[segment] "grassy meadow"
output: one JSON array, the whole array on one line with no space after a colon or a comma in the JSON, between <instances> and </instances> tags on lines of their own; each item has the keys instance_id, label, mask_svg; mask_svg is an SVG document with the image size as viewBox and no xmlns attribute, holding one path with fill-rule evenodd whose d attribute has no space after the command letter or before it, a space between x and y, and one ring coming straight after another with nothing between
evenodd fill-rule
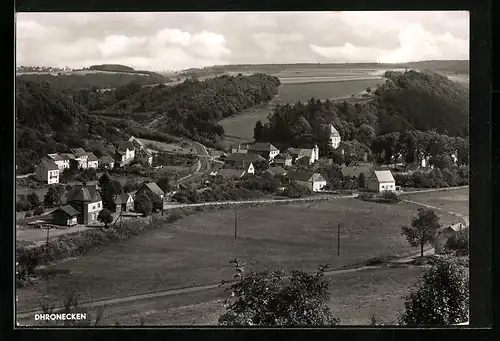
<instances>
[{"instance_id":1,"label":"grassy meadow","mask_svg":"<svg viewBox=\"0 0 500 341\"><path fill-rule=\"evenodd\" d=\"M18 289L20 311L38 307L38 301L34 297L41 296L42 292L58 302L70 291L77 289L82 301L124 296L147 292L214 283L231 278L233 271L228 262L236 257L242 259L253 270L270 269L300 269L313 272L319 264L330 264L332 268L362 263L375 257L403 255L419 251L410 247L401 233L401 226L408 224L419 206L407 203L393 205L372 203L354 199L345 199L318 203L285 205L238 209L238 239L234 238L235 212L230 209L211 211L185 217L170 225L162 226L141 236L94 250L81 257L50 266L56 269L69 269L71 273L62 277L56 277L35 287ZM341 224L340 255L337 255L337 224ZM452 222L455 218L439 212L443 222Z\"/></svg>"},{"instance_id":2,"label":"grassy meadow","mask_svg":"<svg viewBox=\"0 0 500 341\"><path fill-rule=\"evenodd\" d=\"M462 214L469 215L469 188L464 188L460 189L447 191L438 191L434 192L420 193L405 195L404 198L410 200L438 207L447 210L457 212Z\"/></svg>"}]
</instances>

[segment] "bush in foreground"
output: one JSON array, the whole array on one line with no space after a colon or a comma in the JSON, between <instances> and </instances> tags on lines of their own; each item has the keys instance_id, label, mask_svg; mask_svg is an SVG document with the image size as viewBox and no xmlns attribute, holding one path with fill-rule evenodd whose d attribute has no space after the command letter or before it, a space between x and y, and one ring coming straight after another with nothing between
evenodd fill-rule
<instances>
[{"instance_id":1,"label":"bush in foreground","mask_svg":"<svg viewBox=\"0 0 500 341\"><path fill-rule=\"evenodd\" d=\"M466 229L465 231L461 231L456 234L451 236L447 241L445 245L445 249L455 252L457 256L465 256L469 255L469 237L468 232Z\"/></svg>"},{"instance_id":2,"label":"bush in foreground","mask_svg":"<svg viewBox=\"0 0 500 341\"><path fill-rule=\"evenodd\" d=\"M322 266L317 272L312 274L299 271L291 271L288 280L282 271L267 271L244 273L244 265L235 259L232 263L235 267L237 272L235 276L236 281L225 289L231 293L231 298L226 305L226 312L219 318L219 324L226 326L262 326L271 327L294 326L331 326L337 324L338 320L328 306L329 296L329 281L323 278L327 266Z\"/></svg>"},{"instance_id":3,"label":"bush in foreground","mask_svg":"<svg viewBox=\"0 0 500 341\"><path fill-rule=\"evenodd\" d=\"M451 258L437 259L433 266L425 272L416 285L411 290L409 294L405 299L405 310L400 318L400 322L405 325L451 325L466 322L469 316L469 292L468 271L455 260Z\"/></svg>"}]
</instances>

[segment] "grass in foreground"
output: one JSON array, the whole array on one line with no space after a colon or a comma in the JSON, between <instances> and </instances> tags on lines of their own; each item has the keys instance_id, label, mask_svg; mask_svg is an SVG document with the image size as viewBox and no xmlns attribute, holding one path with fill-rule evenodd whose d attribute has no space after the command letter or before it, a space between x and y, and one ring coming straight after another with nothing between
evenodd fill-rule
<instances>
[{"instance_id":1,"label":"grass in foreground","mask_svg":"<svg viewBox=\"0 0 500 341\"><path fill-rule=\"evenodd\" d=\"M419 206L405 203L394 205L371 203L353 199L347 199L320 203L285 205L238 209L238 239L234 239L235 211L228 209L203 213L186 217L171 225L158 228L135 238L95 250L77 259L72 259L50 267L60 269L70 269L72 274L54 278L35 288L24 288L19 290L19 310L25 310L37 307L37 302L33 300L33 291L40 290L49 294L53 299L60 301L67 291L79 290L81 301L124 296L146 292L215 283L232 277L232 270L227 261L236 257L244 259L251 269L315 270L319 264L329 263L332 268L359 263L371 258L389 255L402 255L419 251L409 247L400 231L402 225L408 223ZM341 253L337 256L337 226L340 222L344 224L341 233ZM453 217L440 214L444 223L454 221Z\"/></svg>"}]
</instances>

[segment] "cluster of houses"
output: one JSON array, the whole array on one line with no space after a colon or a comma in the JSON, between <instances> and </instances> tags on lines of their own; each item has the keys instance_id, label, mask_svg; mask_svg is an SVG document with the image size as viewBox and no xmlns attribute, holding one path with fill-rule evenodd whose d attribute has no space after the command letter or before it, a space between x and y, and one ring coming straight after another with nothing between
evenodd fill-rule
<instances>
[{"instance_id":1,"label":"cluster of houses","mask_svg":"<svg viewBox=\"0 0 500 341\"><path fill-rule=\"evenodd\" d=\"M73 187L67 195L66 204L60 207L53 212L53 222L58 225L71 226L79 224L86 225L91 225L97 223L99 214L103 209L103 202L97 185L93 185L81 184ZM116 213L128 212L134 210L134 200L137 195L154 193L164 200L165 194L157 184L153 182L149 182L143 184L138 190L132 193L126 193L118 195L114 198L115 210Z\"/></svg>"},{"instance_id":2,"label":"cluster of houses","mask_svg":"<svg viewBox=\"0 0 500 341\"><path fill-rule=\"evenodd\" d=\"M67 153L54 153L48 154L41 159L35 170L35 174L38 180L51 184L59 183L59 174L65 169L70 168L70 161L74 160L78 163L78 167L82 169L111 169L117 166L123 166L128 164L135 160L148 165L152 165L153 159L152 151L145 146L140 140L132 136L128 141L125 141L116 146L111 146L114 153L113 155L103 155L99 158L92 152L88 152L81 148L73 148Z\"/></svg>"}]
</instances>

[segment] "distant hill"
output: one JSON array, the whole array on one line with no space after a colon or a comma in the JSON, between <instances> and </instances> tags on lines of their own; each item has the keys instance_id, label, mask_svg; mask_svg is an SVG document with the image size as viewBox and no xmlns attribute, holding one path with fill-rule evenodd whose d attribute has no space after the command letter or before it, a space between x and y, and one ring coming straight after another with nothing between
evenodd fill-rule
<instances>
[{"instance_id":1,"label":"distant hill","mask_svg":"<svg viewBox=\"0 0 500 341\"><path fill-rule=\"evenodd\" d=\"M40 84L45 81L50 83L53 87L61 90L66 89L106 89L119 87L134 83L142 85L149 85L162 83L169 81L162 75L152 71L136 70L128 66L113 64L104 64L100 65L94 65L80 70L60 71L53 71L49 68L47 72L21 73L16 76L18 78Z\"/></svg>"},{"instance_id":2,"label":"distant hill","mask_svg":"<svg viewBox=\"0 0 500 341\"><path fill-rule=\"evenodd\" d=\"M294 69L386 69L409 69L428 70L440 72L447 72L461 74L469 74L469 60L432 60L430 61L424 61L404 63L385 64L379 63L306 63L284 64L249 64L227 65L218 65L196 69L193 68L182 71L180 74L190 76L205 76L210 74L215 75L222 74L225 72L255 72L272 73Z\"/></svg>"}]
</instances>

